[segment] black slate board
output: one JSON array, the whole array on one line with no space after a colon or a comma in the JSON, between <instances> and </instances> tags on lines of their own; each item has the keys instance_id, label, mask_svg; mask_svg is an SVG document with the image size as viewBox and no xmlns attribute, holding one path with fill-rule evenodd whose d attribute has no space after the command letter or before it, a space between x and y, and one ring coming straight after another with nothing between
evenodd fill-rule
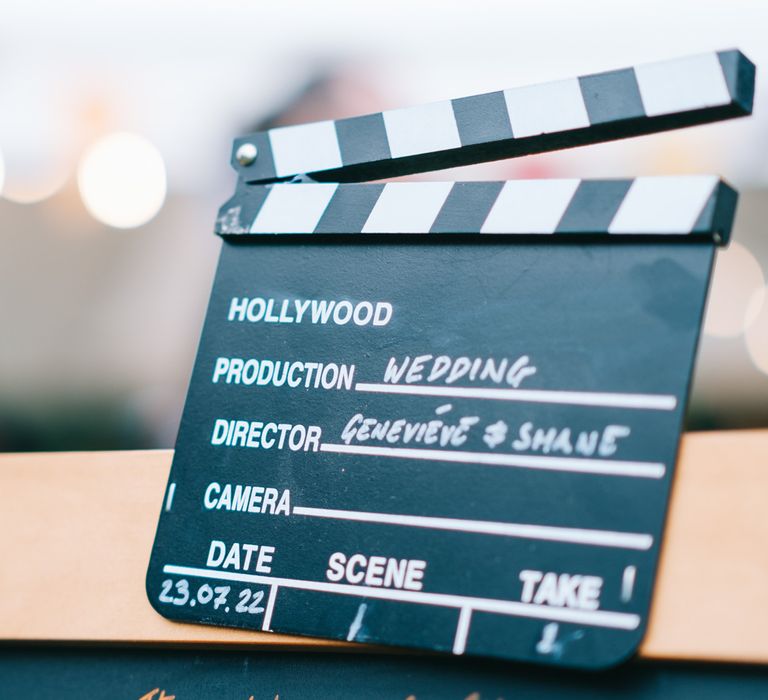
<instances>
[{"instance_id":1,"label":"black slate board","mask_svg":"<svg viewBox=\"0 0 768 700\"><path fill-rule=\"evenodd\" d=\"M645 627L714 247L711 242L638 240L602 243L495 239L369 237L362 243L317 236L304 238L225 240L187 401L147 579L148 598L160 613L173 619L582 667L606 667L634 653ZM383 380L390 359L428 355L502 360L537 369L514 385L485 378L428 381L429 360L420 380L394 388ZM218 357L355 366L348 389L226 383L228 367ZM254 301L251 321L228 320L233 299L274 299L273 316L295 317L295 300L327 300L391 304L391 317L386 325L325 324L297 323L264 322L270 311ZM461 416L478 418L461 441L445 445L403 440L405 427L380 439L341 438L356 413L381 420L456 424ZM215 420L257 422L320 427L314 442L310 429L286 429L283 449L211 444L225 435ZM276 489L270 513L218 509L227 484L253 487L241 504L263 509L270 498L254 488ZM364 554L369 585L359 585L362 558L339 579L328 558ZM526 423L541 429L548 453L520 437ZM241 545L236 563L232 543L255 545L250 557ZM343 384L343 373L329 370L324 379ZM593 430L604 448L594 452Z\"/></svg>"}]
</instances>

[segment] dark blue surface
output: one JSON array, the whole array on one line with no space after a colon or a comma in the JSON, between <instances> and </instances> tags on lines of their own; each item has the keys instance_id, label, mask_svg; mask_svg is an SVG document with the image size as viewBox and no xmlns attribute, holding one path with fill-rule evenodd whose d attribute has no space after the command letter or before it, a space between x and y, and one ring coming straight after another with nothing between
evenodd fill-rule
<instances>
[{"instance_id":1,"label":"dark blue surface","mask_svg":"<svg viewBox=\"0 0 768 700\"><path fill-rule=\"evenodd\" d=\"M556 672L506 663L429 657L316 653L188 651L161 649L75 649L34 647L0 649L0 695L5 698L72 700L93 697L118 700L136 700L155 690L151 700L159 700L161 691L180 700L212 698L232 700L304 700L318 698L388 700L402 700L410 697L419 700L546 700L550 699L591 700L620 697L629 700L722 700L726 699L761 700L768 695L768 674L765 669L741 666L634 663L620 669L598 674L564 671Z\"/></svg>"}]
</instances>

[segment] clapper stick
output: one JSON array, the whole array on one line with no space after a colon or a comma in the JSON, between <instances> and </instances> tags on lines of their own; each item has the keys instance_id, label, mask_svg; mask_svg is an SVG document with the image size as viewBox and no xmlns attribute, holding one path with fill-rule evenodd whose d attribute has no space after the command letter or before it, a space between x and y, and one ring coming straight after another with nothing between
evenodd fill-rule
<instances>
[{"instance_id":1,"label":"clapper stick","mask_svg":"<svg viewBox=\"0 0 768 700\"><path fill-rule=\"evenodd\" d=\"M551 234L562 240L573 240L574 233L588 238L625 236L690 238L727 244L736 207L736 191L715 176L695 175L605 180L551 179L496 182L404 182L381 184L280 184L242 187L234 199L223 206L216 223L216 232L221 235L244 234L495 234L531 236Z\"/></svg>"},{"instance_id":2,"label":"clapper stick","mask_svg":"<svg viewBox=\"0 0 768 700\"><path fill-rule=\"evenodd\" d=\"M270 130L235 141L233 161L240 177L234 196L220 209L215 230L224 240L147 576L148 599L159 614L177 620L576 667L602 668L624 661L638 649L645 630L715 246L728 243L737 193L716 176L646 177L611 180L558 179L499 182L354 182L601 141L749 114L754 87L754 67L732 50L374 115Z\"/></svg>"},{"instance_id":3,"label":"clapper stick","mask_svg":"<svg viewBox=\"0 0 768 700\"><path fill-rule=\"evenodd\" d=\"M737 50L703 54L574 78L351 118L282 127L244 136L234 141L232 164L245 183L269 182L306 174L318 181L344 182L371 180L538 153L701 124L751 114L754 90L754 65Z\"/></svg>"}]
</instances>

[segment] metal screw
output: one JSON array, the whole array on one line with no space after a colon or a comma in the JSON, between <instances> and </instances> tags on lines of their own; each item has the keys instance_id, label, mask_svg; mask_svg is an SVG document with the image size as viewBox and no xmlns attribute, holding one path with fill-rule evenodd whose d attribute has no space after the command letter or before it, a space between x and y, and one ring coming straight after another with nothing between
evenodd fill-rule
<instances>
[{"instance_id":1,"label":"metal screw","mask_svg":"<svg viewBox=\"0 0 768 700\"><path fill-rule=\"evenodd\" d=\"M243 143L238 148L235 155L239 164L243 166L249 166L255 162L258 154L258 148L252 143Z\"/></svg>"}]
</instances>

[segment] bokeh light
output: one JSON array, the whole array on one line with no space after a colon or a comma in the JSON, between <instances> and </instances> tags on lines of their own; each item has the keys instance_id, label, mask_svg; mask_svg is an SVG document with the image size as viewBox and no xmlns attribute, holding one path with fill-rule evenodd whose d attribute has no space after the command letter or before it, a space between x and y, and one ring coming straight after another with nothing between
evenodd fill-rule
<instances>
[{"instance_id":1,"label":"bokeh light","mask_svg":"<svg viewBox=\"0 0 768 700\"><path fill-rule=\"evenodd\" d=\"M745 334L745 339L748 352L751 359L756 368L762 372L768 375L768 287L762 287L755 292L749 303L747 311L747 326Z\"/></svg>"},{"instance_id":2,"label":"bokeh light","mask_svg":"<svg viewBox=\"0 0 768 700\"><path fill-rule=\"evenodd\" d=\"M6 178L2 192L2 196L9 200L19 204L32 204L44 201L58 192L67 181L68 172L62 167L57 170L52 170L43 174L36 172L23 180L18 177Z\"/></svg>"},{"instance_id":3,"label":"bokeh light","mask_svg":"<svg viewBox=\"0 0 768 700\"><path fill-rule=\"evenodd\" d=\"M755 257L745 246L735 242L730 244L728 249L717 252L712 283L706 313L704 331L707 335L723 338L739 337L745 331L747 322L747 309L756 292L764 287L765 282L761 267Z\"/></svg>"},{"instance_id":4,"label":"bokeh light","mask_svg":"<svg viewBox=\"0 0 768 700\"><path fill-rule=\"evenodd\" d=\"M84 154L78 166L78 186L85 207L94 218L110 226L120 228L132 228L144 224L155 216L164 202L166 191L166 174L164 162L156 147L142 136L123 132L117 132L106 136L93 143Z\"/></svg>"}]
</instances>

